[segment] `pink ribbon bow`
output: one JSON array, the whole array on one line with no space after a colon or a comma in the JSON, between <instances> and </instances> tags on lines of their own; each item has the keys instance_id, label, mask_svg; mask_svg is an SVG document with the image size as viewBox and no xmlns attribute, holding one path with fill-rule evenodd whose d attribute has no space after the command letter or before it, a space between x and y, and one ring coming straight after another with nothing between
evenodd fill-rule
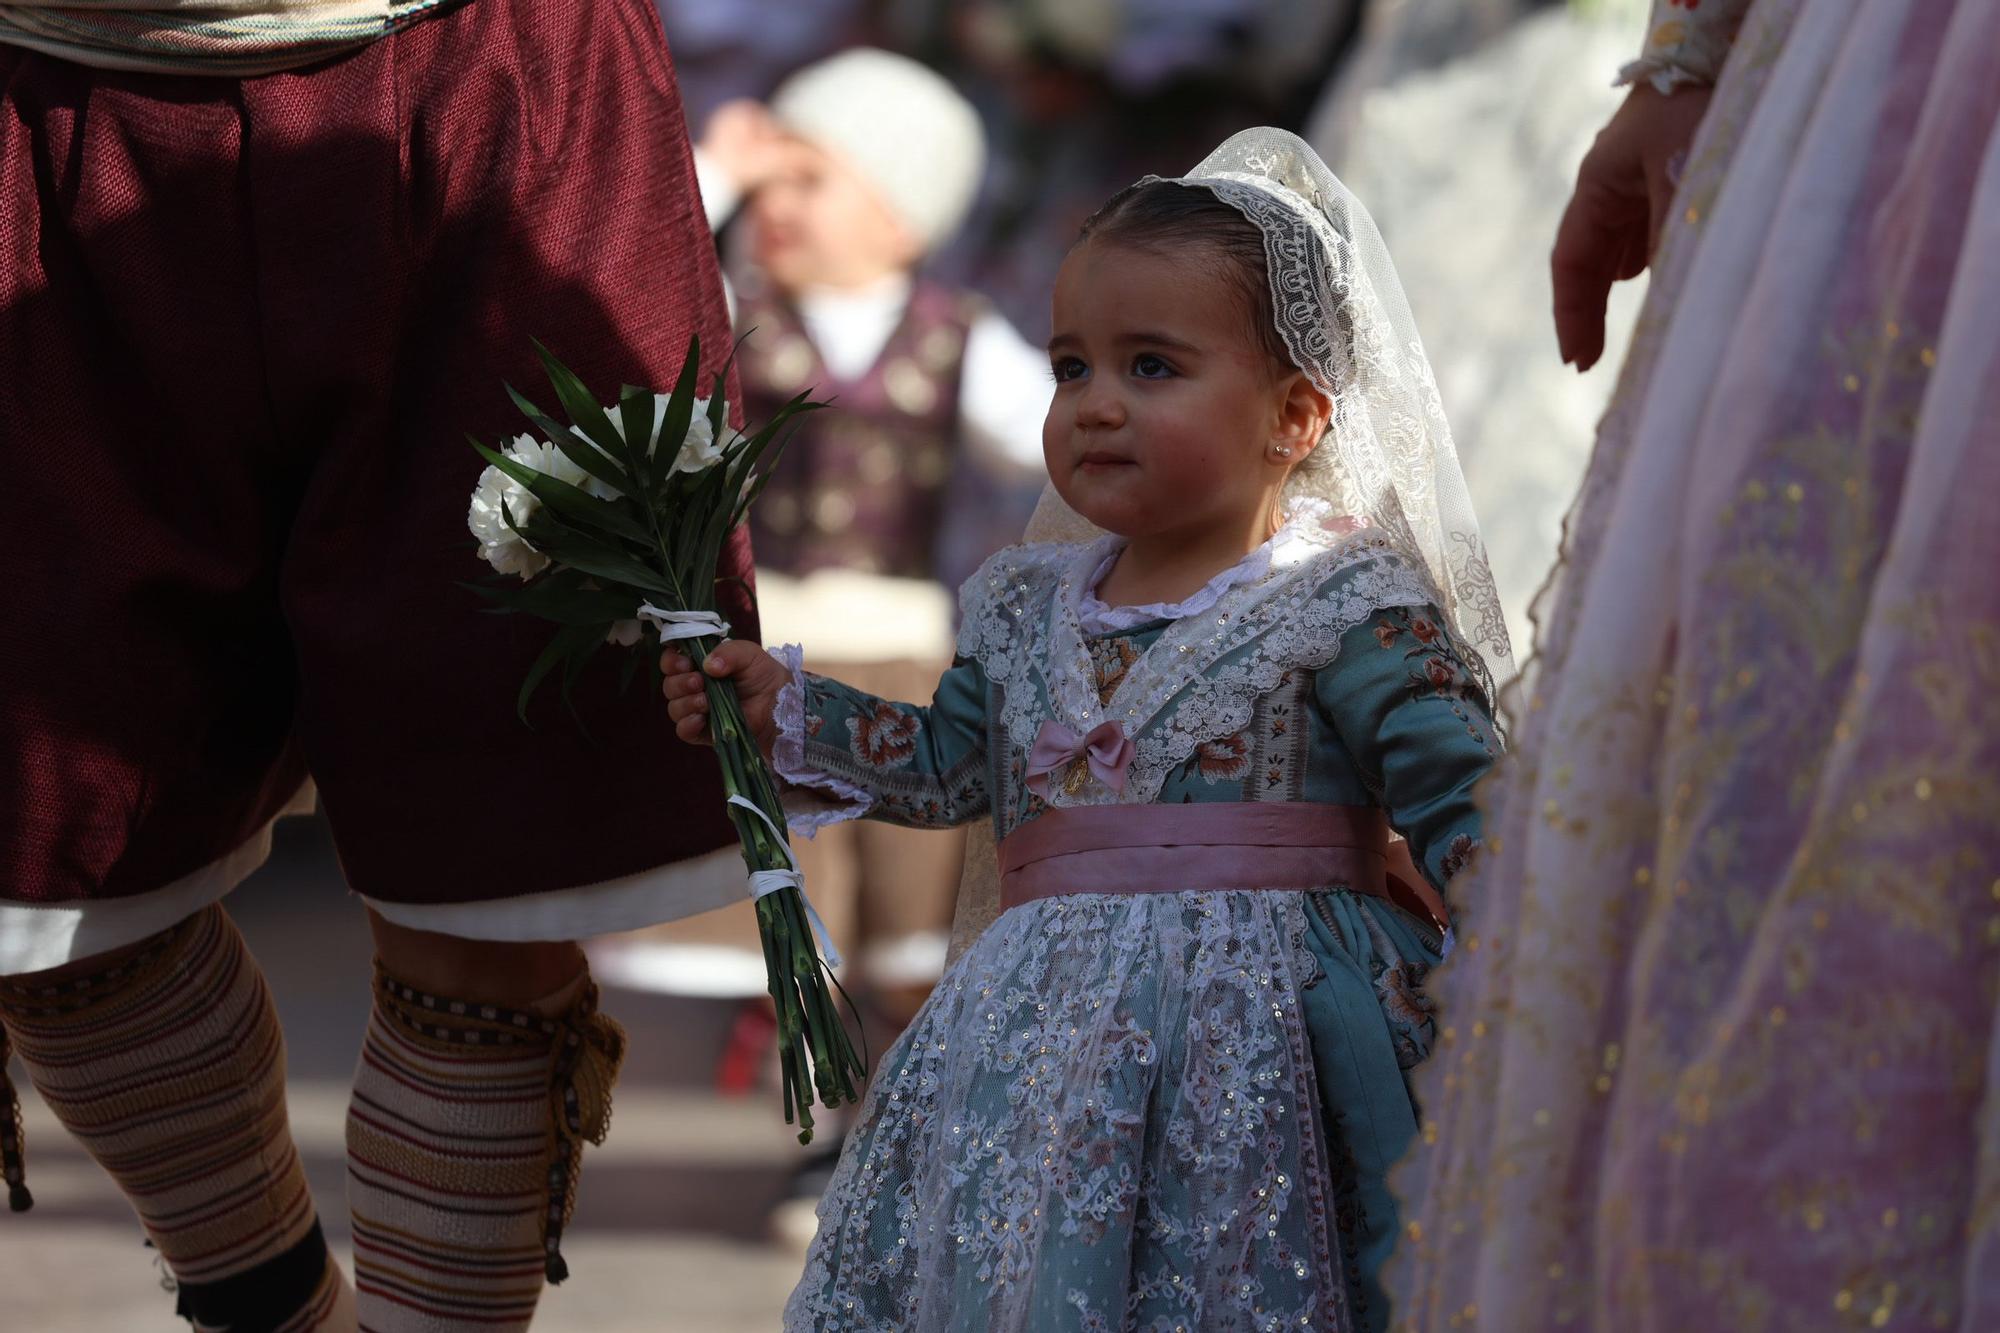
<instances>
[{"instance_id":1,"label":"pink ribbon bow","mask_svg":"<svg viewBox=\"0 0 2000 1333\"><path fill-rule=\"evenodd\" d=\"M1055 720L1044 721L1032 748L1026 772L1026 787L1046 801L1052 799L1051 779L1081 761L1087 764L1088 774L1121 795L1135 755L1135 746L1118 721L1105 721L1081 737Z\"/></svg>"}]
</instances>

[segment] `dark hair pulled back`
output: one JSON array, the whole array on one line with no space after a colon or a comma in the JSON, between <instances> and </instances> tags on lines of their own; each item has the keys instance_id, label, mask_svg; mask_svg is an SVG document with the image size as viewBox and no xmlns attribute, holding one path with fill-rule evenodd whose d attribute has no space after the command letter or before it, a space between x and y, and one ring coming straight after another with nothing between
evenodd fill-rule
<instances>
[{"instance_id":1,"label":"dark hair pulled back","mask_svg":"<svg viewBox=\"0 0 2000 1333\"><path fill-rule=\"evenodd\" d=\"M1094 240L1117 243L1162 253L1205 255L1220 264L1238 291L1258 344L1278 367L1296 368L1273 320L1264 237L1259 227L1207 189L1161 179L1144 180L1122 189L1084 222L1076 244Z\"/></svg>"}]
</instances>

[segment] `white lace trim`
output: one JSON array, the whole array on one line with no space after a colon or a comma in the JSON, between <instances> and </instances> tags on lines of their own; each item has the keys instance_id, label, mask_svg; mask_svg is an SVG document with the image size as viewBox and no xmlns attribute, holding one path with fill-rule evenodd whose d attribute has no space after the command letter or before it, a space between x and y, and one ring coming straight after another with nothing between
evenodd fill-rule
<instances>
[{"instance_id":1,"label":"white lace trim","mask_svg":"<svg viewBox=\"0 0 2000 1333\"><path fill-rule=\"evenodd\" d=\"M787 1331L969 1328L1019 1330L1307 1329L1352 1333L1340 1247L1328 1227L1335 1205L1301 997L1312 974L1303 895L1223 892L1069 896L1025 904L1003 915L951 969L883 1061L820 1208L820 1227L784 1316Z\"/></svg>"},{"instance_id":2,"label":"white lace trim","mask_svg":"<svg viewBox=\"0 0 2000 1333\"><path fill-rule=\"evenodd\" d=\"M1648 82L1661 94L1672 94L1677 87L1693 85L1702 86L1714 85L1714 75L1689 68L1657 56L1650 56L1631 62L1620 69L1613 83L1613 87L1627 87L1643 81Z\"/></svg>"},{"instance_id":3,"label":"white lace trim","mask_svg":"<svg viewBox=\"0 0 2000 1333\"><path fill-rule=\"evenodd\" d=\"M1295 361L1334 402L1336 415L1328 441L1339 459L1331 485L1342 511L1365 515L1423 561L1440 593L1435 600L1475 650L1504 663L1512 657L1504 621L1484 546L1458 471L1432 370L1412 327L1405 337L1381 292L1374 291L1372 268L1328 216L1326 197L1304 198L1282 180L1224 170L1197 181L1260 227L1271 272L1288 275L1272 287L1274 320Z\"/></svg>"},{"instance_id":4,"label":"white lace trim","mask_svg":"<svg viewBox=\"0 0 2000 1333\"><path fill-rule=\"evenodd\" d=\"M777 729L771 769L789 787L782 795L790 830L811 838L820 829L866 816L875 800L866 790L813 766L805 755L807 717L805 707L805 675L800 644L782 644L769 650L789 671L788 683L781 687L774 706L774 723Z\"/></svg>"},{"instance_id":5,"label":"white lace trim","mask_svg":"<svg viewBox=\"0 0 2000 1333\"><path fill-rule=\"evenodd\" d=\"M1156 603L1112 607L1103 602L1096 592L1126 544L1114 537L1098 543L1106 550L1086 584L1079 608L1079 620L1085 634L1094 635L1125 631L1163 620L1174 620L1208 611L1229 589L1263 577L1269 570L1275 545L1285 540L1305 517L1322 518L1332 507L1324 500L1308 499L1297 502L1294 514L1278 533L1230 567L1217 574L1191 596L1177 603Z\"/></svg>"},{"instance_id":6,"label":"white lace trim","mask_svg":"<svg viewBox=\"0 0 2000 1333\"><path fill-rule=\"evenodd\" d=\"M1273 546L1272 568L1260 579L1230 588L1205 612L1174 621L1129 670L1108 705L1101 701L1079 607L1086 580L1102 556L1096 545L1050 544L1014 547L993 557L965 587L959 652L982 663L990 679L1007 687L998 729L1012 746L1028 751L1042 722L1052 718L1081 733L1107 719L1119 721L1138 750L1122 796L1093 782L1075 793L1056 791L1054 805L1151 803L1171 770L1187 760L1201 743L1233 734L1249 724L1257 698L1277 687L1287 670L1322 668L1337 656L1343 634L1381 608L1440 604L1423 564L1380 530L1367 529L1343 539L1305 525Z\"/></svg>"}]
</instances>

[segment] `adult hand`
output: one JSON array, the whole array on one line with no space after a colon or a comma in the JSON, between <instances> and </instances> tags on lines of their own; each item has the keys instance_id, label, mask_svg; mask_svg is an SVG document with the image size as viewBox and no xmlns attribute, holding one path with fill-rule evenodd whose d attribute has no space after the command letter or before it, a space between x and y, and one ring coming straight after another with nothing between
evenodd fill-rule
<instances>
[{"instance_id":1,"label":"adult hand","mask_svg":"<svg viewBox=\"0 0 2000 1333\"><path fill-rule=\"evenodd\" d=\"M1613 282L1635 277L1647 268L1659 241L1685 156L1711 97L1710 87L1685 85L1666 95L1643 81L1634 85L1623 104L1599 133L1581 165L1575 190L1563 215L1551 260L1556 331L1562 359L1582 372L1594 365L1603 353L1606 302Z\"/></svg>"},{"instance_id":2,"label":"adult hand","mask_svg":"<svg viewBox=\"0 0 2000 1333\"><path fill-rule=\"evenodd\" d=\"M739 99L722 104L710 115L700 146L704 155L729 176L741 193L749 195L781 171L792 142L762 104L752 99Z\"/></svg>"},{"instance_id":3,"label":"adult hand","mask_svg":"<svg viewBox=\"0 0 2000 1333\"><path fill-rule=\"evenodd\" d=\"M790 679L790 673L783 663L753 642L726 639L708 654L699 672L686 655L674 647L664 650L661 657L662 691L669 703L669 713L679 739L692 744L711 745L705 678L734 680L745 720L767 761L772 754L776 735L774 713L777 694Z\"/></svg>"}]
</instances>

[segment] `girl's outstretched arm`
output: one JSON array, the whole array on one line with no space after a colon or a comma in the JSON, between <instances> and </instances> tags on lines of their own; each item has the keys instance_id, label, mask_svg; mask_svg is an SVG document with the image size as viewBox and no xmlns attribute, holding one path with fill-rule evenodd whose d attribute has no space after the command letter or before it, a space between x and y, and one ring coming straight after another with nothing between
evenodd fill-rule
<instances>
[{"instance_id":1,"label":"girl's outstretched arm","mask_svg":"<svg viewBox=\"0 0 2000 1333\"><path fill-rule=\"evenodd\" d=\"M711 676L735 681L748 722L776 772L791 786L786 799L796 831L862 816L913 827L949 827L967 823L989 812L991 784L987 760L986 677L977 663L961 662L944 673L929 706L890 701L802 669L798 649L789 645L773 651L734 641L721 644L704 665ZM662 658L663 686L678 736L692 743L707 743L707 706L703 678L682 655L669 650Z\"/></svg>"}]
</instances>

